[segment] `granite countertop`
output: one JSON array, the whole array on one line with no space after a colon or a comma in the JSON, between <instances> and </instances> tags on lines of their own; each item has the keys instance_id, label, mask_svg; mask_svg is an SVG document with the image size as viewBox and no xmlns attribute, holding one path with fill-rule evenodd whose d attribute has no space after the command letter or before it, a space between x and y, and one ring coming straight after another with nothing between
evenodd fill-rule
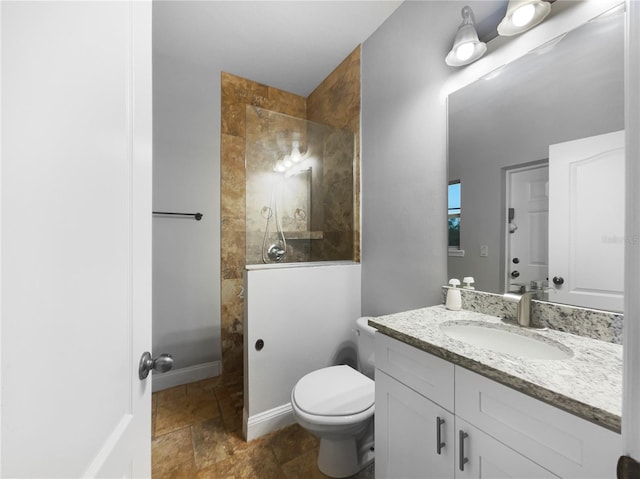
<instances>
[{"instance_id":1,"label":"granite countertop","mask_svg":"<svg viewBox=\"0 0 640 479\"><path fill-rule=\"evenodd\" d=\"M533 330L511 326L523 335L540 335L544 341L559 343L574 353L569 359L553 360L527 359L474 346L451 338L441 330L440 324L451 321L482 322L489 327L504 323L500 318L468 310L454 311L447 310L443 305L431 307L368 319L370 324L384 334L470 370L616 432L620 432L622 401L622 346L554 330Z\"/></svg>"}]
</instances>

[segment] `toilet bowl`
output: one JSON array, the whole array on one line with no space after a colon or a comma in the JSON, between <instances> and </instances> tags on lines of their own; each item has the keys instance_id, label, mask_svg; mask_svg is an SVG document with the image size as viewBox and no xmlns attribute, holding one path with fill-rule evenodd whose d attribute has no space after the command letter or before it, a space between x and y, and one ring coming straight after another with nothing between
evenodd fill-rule
<instances>
[{"instance_id":1,"label":"toilet bowl","mask_svg":"<svg viewBox=\"0 0 640 479\"><path fill-rule=\"evenodd\" d=\"M367 325L367 318L358 318L356 327L359 365L361 370L367 372L370 377L346 365L333 366L310 372L301 378L294 387L291 394L291 401L294 417L301 426L320 438L320 447L318 455L318 466L321 472L330 477L341 478L353 475L371 463L374 458L373 443L374 436L373 421L375 406L375 387L373 379L373 341L375 329Z\"/></svg>"}]
</instances>

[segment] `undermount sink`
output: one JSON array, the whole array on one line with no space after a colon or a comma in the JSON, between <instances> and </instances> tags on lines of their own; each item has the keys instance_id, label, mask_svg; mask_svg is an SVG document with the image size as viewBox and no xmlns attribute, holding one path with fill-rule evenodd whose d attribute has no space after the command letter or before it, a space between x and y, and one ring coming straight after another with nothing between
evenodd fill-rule
<instances>
[{"instance_id":1,"label":"undermount sink","mask_svg":"<svg viewBox=\"0 0 640 479\"><path fill-rule=\"evenodd\" d=\"M540 335L535 332L504 324L488 323L482 323L475 321L448 321L440 325L441 331L449 337L476 347L528 359L557 360L570 359L574 353L564 345Z\"/></svg>"}]
</instances>

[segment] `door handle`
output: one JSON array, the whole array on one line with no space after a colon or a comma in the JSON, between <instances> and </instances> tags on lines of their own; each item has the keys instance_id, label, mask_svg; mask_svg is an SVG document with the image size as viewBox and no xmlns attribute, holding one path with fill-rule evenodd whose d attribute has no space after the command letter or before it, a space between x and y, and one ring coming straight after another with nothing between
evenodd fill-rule
<instances>
[{"instance_id":1,"label":"door handle","mask_svg":"<svg viewBox=\"0 0 640 479\"><path fill-rule=\"evenodd\" d=\"M162 354L156 358L152 358L150 352L144 352L140 360L139 367L139 379L144 380L152 369L153 370L162 373L169 371L172 368L174 360L170 354Z\"/></svg>"}]
</instances>

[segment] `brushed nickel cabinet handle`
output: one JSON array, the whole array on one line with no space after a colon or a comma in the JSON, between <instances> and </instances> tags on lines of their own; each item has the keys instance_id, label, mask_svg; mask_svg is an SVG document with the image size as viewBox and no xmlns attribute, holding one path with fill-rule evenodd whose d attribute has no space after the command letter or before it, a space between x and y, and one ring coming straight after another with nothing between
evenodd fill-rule
<instances>
[{"instance_id":1,"label":"brushed nickel cabinet handle","mask_svg":"<svg viewBox=\"0 0 640 479\"><path fill-rule=\"evenodd\" d=\"M441 431L441 426L445 423L445 419L441 418L438 416L436 421L437 425L436 429L437 441L437 455L441 455L442 448L446 446L446 443L442 442Z\"/></svg>"},{"instance_id":2,"label":"brushed nickel cabinet handle","mask_svg":"<svg viewBox=\"0 0 640 479\"><path fill-rule=\"evenodd\" d=\"M464 448L464 441L468 436L468 434L462 430L459 430L459 466L460 471L464 471L464 465L468 462L468 458L465 457Z\"/></svg>"}]
</instances>

